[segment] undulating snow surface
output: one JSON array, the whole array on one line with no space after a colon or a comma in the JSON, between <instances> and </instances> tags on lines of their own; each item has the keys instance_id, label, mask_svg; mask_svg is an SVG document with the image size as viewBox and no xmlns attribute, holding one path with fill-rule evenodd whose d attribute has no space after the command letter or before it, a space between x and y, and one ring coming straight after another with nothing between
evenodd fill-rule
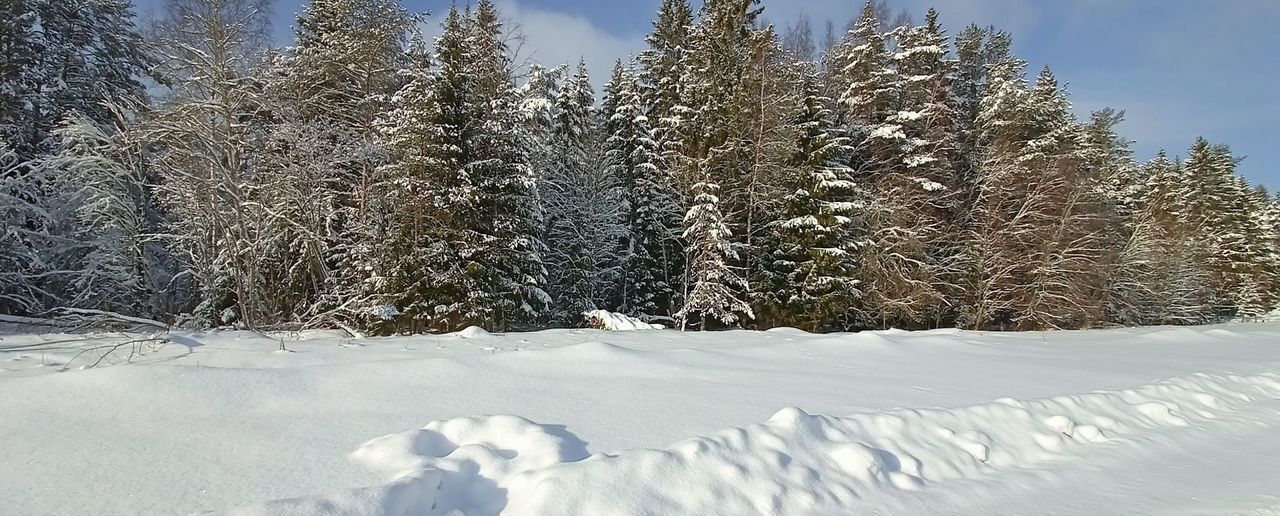
<instances>
[{"instance_id":1,"label":"undulating snow surface","mask_svg":"<svg viewBox=\"0 0 1280 516\"><path fill-rule=\"evenodd\" d=\"M534 515L689 514L1280 514L1280 322L1196 328L1157 328L1063 333L887 332L819 336L791 330L686 334L668 330L618 332L581 330L492 335L474 330L455 335L354 340L336 334L174 333L167 344L133 343L99 361L104 346L139 339L139 335L1 335L0 356L0 514L175 514L210 511L238 514Z\"/></svg>"}]
</instances>

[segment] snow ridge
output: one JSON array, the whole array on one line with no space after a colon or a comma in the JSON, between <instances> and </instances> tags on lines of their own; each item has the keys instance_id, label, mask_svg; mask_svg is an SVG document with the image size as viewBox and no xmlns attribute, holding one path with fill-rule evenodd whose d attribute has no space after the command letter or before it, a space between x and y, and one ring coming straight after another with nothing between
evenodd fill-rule
<instances>
[{"instance_id":1,"label":"snow ridge","mask_svg":"<svg viewBox=\"0 0 1280 516\"><path fill-rule=\"evenodd\" d=\"M361 514L439 516L614 514L811 514L856 506L896 492L926 489L932 484L992 475L1003 471L1029 468L1070 457L1075 449L1113 441L1119 445L1155 429L1189 426L1247 410L1256 402L1280 399L1280 374L1270 372L1254 376L1198 374L1159 381L1132 389L1071 395L1031 401L1008 399L957 409L902 409L840 417L810 415L797 408L785 408L763 423L678 442L665 450L631 450L612 455L589 455L585 444L561 426L541 425L511 415L434 421L422 429L374 439L351 454L353 460L390 478L390 484L331 496L279 501L239 510L232 514Z\"/></svg>"}]
</instances>

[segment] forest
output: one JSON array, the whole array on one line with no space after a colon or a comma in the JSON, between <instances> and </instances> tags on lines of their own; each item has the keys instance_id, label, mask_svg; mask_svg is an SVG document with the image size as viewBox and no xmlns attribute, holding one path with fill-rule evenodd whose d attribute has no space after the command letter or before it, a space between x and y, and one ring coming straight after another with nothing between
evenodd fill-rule
<instances>
[{"instance_id":1,"label":"forest","mask_svg":"<svg viewBox=\"0 0 1280 516\"><path fill-rule=\"evenodd\" d=\"M642 53L620 58L598 95L585 65L534 65L518 55L518 35L490 0L429 14L411 12L395 0L311 0L296 17L293 40L281 47L269 36L269 0L164 0L155 19L141 20L129 0L9 0L0 11L0 315L40 318L70 310L90 310L158 320L180 327L350 328L375 334L450 332L474 325L495 331L583 325L583 312L604 309L690 329L798 327L809 331L940 328L1043 330L1150 325L1188 325L1264 317L1280 305L1280 200L1239 176L1230 147L1203 140L1141 162L1117 128L1125 113L1110 108L1077 118L1065 89L1049 68L1031 73L1005 31L973 25L950 32L932 9L916 24L871 1L843 35L828 27L822 42L805 23L780 30L764 22L757 0L663 0ZM433 42L422 35L429 24L441 27Z\"/></svg>"}]
</instances>

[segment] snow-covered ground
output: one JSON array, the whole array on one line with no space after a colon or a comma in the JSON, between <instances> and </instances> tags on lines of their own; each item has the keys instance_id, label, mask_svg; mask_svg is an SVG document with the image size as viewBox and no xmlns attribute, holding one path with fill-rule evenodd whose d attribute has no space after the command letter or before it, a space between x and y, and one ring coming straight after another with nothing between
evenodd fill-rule
<instances>
[{"instance_id":1,"label":"snow-covered ground","mask_svg":"<svg viewBox=\"0 0 1280 516\"><path fill-rule=\"evenodd\" d=\"M818 336L794 330L710 333L574 330L498 335L475 331L449 336L351 340L338 334L174 333L167 344L139 343L122 348L91 369L103 351L79 352L139 336L0 334L0 514L176 514L211 511L251 514L523 515L976 514L1280 514L1280 322L1195 328L1156 328L1064 333L886 332Z\"/></svg>"}]
</instances>

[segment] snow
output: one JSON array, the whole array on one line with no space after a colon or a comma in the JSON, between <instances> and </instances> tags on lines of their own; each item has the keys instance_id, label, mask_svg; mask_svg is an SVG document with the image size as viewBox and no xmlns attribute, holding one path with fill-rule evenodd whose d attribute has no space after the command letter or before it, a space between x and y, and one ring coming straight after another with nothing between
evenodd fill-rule
<instances>
[{"instance_id":1,"label":"snow","mask_svg":"<svg viewBox=\"0 0 1280 516\"><path fill-rule=\"evenodd\" d=\"M460 331L453 334L456 336L463 339L480 339L491 336L491 334L482 328L475 326L470 326Z\"/></svg>"},{"instance_id":2,"label":"snow","mask_svg":"<svg viewBox=\"0 0 1280 516\"><path fill-rule=\"evenodd\" d=\"M661 330L665 328L664 325L647 323L639 319L622 314L603 310L592 310L583 314L593 327L611 331Z\"/></svg>"},{"instance_id":3,"label":"snow","mask_svg":"<svg viewBox=\"0 0 1280 516\"><path fill-rule=\"evenodd\" d=\"M813 335L794 329L700 333L580 330L361 339L356 345L343 333L174 332L167 345L147 347L126 363L127 352L80 371L98 352L71 359L86 349L137 339L139 335L0 334L0 499L11 513L169 514L211 510L242 514L842 514L846 513L969 514L975 512L1055 514L1267 514L1280 510L1273 465L1280 451L1280 322L1203 327L1008 334L949 330ZM283 339L292 353L275 353Z\"/></svg>"},{"instance_id":4,"label":"snow","mask_svg":"<svg viewBox=\"0 0 1280 516\"><path fill-rule=\"evenodd\" d=\"M906 137L900 126L887 124L876 127L868 136L868 138L875 139L903 139Z\"/></svg>"}]
</instances>

